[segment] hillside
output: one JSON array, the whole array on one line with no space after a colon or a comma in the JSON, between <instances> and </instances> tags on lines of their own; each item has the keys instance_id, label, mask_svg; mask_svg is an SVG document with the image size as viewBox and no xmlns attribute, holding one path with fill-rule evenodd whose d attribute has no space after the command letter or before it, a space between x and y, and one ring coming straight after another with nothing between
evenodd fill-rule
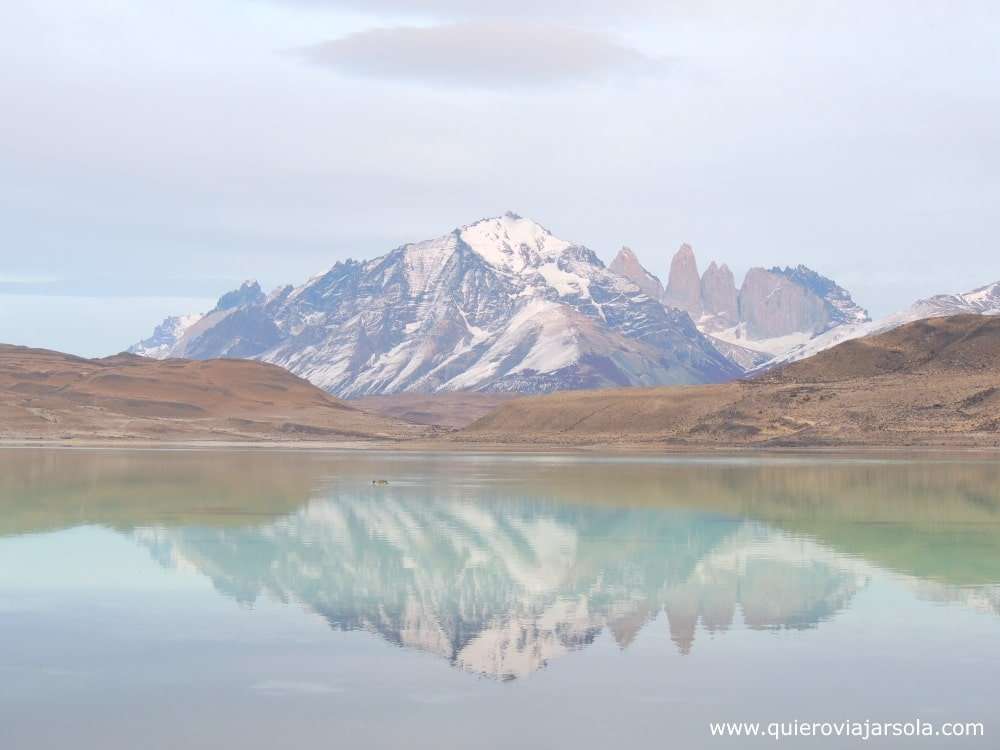
<instances>
[{"instance_id":1,"label":"hillside","mask_svg":"<svg viewBox=\"0 0 1000 750\"><path fill-rule=\"evenodd\" d=\"M625 443L659 443L680 446L800 446L877 445L1000 446L1000 318L969 315L916 321L884 334L847 342L811 358L765 374L758 379L720 385L669 388L566 392L508 402L459 433L458 439L481 442L572 444Z\"/></svg>"},{"instance_id":2,"label":"hillside","mask_svg":"<svg viewBox=\"0 0 1000 750\"><path fill-rule=\"evenodd\" d=\"M117 439L124 438L170 440L334 440L376 438L399 438L423 434L423 429L355 409L279 367L257 362L237 360L154 360L127 354L101 359L86 359L47 350L0 345L0 439Z\"/></svg>"},{"instance_id":3,"label":"hillside","mask_svg":"<svg viewBox=\"0 0 1000 750\"><path fill-rule=\"evenodd\" d=\"M757 379L762 382L830 382L898 373L961 373L1000 372L1000 318L975 315L960 315L948 317L918 320L878 335L848 341L811 357L763 374Z\"/></svg>"}]
</instances>

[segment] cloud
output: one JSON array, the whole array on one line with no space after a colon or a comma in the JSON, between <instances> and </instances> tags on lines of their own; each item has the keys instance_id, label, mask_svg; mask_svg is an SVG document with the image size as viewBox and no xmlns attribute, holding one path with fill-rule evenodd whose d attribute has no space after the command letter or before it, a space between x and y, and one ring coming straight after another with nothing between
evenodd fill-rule
<instances>
[{"instance_id":1,"label":"cloud","mask_svg":"<svg viewBox=\"0 0 1000 750\"><path fill-rule=\"evenodd\" d=\"M606 79L614 75L655 72L663 63L623 44L609 34L550 25L524 24L505 22L471 22L425 27L396 27L367 30L294 51L302 58L345 74L401 81L498 89L547 86L562 83Z\"/></svg>"}]
</instances>

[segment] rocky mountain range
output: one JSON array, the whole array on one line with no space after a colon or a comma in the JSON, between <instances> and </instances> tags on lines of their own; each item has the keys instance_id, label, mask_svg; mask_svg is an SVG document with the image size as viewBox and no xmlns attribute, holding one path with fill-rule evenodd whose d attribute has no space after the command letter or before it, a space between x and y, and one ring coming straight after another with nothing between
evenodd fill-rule
<instances>
[{"instance_id":1,"label":"rocky mountain range","mask_svg":"<svg viewBox=\"0 0 1000 750\"><path fill-rule=\"evenodd\" d=\"M690 245L684 243L673 257L666 286L662 286L658 278L642 266L631 251L624 247L610 267L629 278L652 296L662 289L657 298L668 308L684 310L720 351L746 370L753 369L826 332L841 326L861 324L870 321L867 312L855 303L848 292L833 281L802 265L795 267L751 268L737 289L734 275L727 265L712 261L703 274L699 274L697 259Z\"/></svg>"},{"instance_id":2,"label":"rocky mountain range","mask_svg":"<svg viewBox=\"0 0 1000 750\"><path fill-rule=\"evenodd\" d=\"M149 338L130 348L130 352L156 358L254 358L279 365L338 396L467 390L498 392L546 392L560 389L720 382L739 376L743 372L700 332L685 311L667 307L636 284L606 267L590 249L558 238L534 221L510 213L459 228L437 239L405 245L370 261L344 261L300 286L283 286L266 295L253 280L222 297L208 314L166 319Z\"/></svg>"},{"instance_id":3,"label":"rocky mountain range","mask_svg":"<svg viewBox=\"0 0 1000 750\"><path fill-rule=\"evenodd\" d=\"M726 264L718 265L714 260L699 277L697 260L690 245L683 244L672 259L666 286L640 263L630 248L623 248L609 266L661 300L665 306L685 310L717 349L750 373L810 357L845 341L881 333L914 321L963 314L1000 315L1000 280L963 294L940 294L918 301L906 309L874 321L839 284L803 265L795 267L750 268L738 289L733 274Z\"/></svg>"},{"instance_id":4,"label":"rocky mountain range","mask_svg":"<svg viewBox=\"0 0 1000 750\"><path fill-rule=\"evenodd\" d=\"M712 261L702 274L692 247L684 243L673 257L665 285L625 246L607 268L591 249L558 238L536 222L510 213L462 227L436 239L405 245L370 261L343 261L299 286L285 285L267 294L253 280L222 296L211 312L168 318L129 352L155 358L249 358L277 364L340 397L446 392L525 393L618 386L649 386L721 382L814 354L846 340L885 331L912 320L962 313L1000 314L1000 282L960 295L941 295L917 302L906 310L874 322L842 286L807 267L751 267L739 285L729 266Z\"/></svg>"}]
</instances>

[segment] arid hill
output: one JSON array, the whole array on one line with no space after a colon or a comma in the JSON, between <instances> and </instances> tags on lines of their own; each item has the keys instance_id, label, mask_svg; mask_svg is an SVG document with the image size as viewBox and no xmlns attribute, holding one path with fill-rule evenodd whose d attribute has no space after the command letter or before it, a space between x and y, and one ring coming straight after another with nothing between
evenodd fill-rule
<instances>
[{"instance_id":1,"label":"arid hill","mask_svg":"<svg viewBox=\"0 0 1000 750\"><path fill-rule=\"evenodd\" d=\"M425 434L425 429L355 409L278 366L243 360L154 360L127 354L100 359L86 359L46 350L0 345L0 439L116 439L125 438L167 440L334 440L414 437Z\"/></svg>"},{"instance_id":2,"label":"arid hill","mask_svg":"<svg viewBox=\"0 0 1000 750\"><path fill-rule=\"evenodd\" d=\"M699 446L797 446L906 445L1000 447L1000 317L958 316L913 322L884 334L848 342L808 359L765 374L758 379L710 386L565 392L510 401L456 435L457 439L478 442L571 444L642 443Z\"/></svg>"},{"instance_id":3,"label":"arid hill","mask_svg":"<svg viewBox=\"0 0 1000 750\"><path fill-rule=\"evenodd\" d=\"M919 320L878 335L851 340L814 356L768 372L757 380L765 382L832 382L891 374L939 373L943 375L993 373L1000 374L1000 317L961 315L949 317Z\"/></svg>"}]
</instances>

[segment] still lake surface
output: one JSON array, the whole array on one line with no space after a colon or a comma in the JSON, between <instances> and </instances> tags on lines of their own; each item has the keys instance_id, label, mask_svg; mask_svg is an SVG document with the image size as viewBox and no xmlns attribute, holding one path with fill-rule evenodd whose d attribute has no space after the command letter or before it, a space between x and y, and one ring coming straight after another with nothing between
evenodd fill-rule
<instances>
[{"instance_id":1,"label":"still lake surface","mask_svg":"<svg viewBox=\"0 0 1000 750\"><path fill-rule=\"evenodd\" d=\"M256 748L322 746L353 748L535 748L823 746L999 747L1000 728L1000 463L988 457L942 456L885 459L839 456L696 458L322 452L0 449L0 746L7 748ZM865 721L984 721L985 738L874 741L711 738L710 721Z\"/></svg>"}]
</instances>

